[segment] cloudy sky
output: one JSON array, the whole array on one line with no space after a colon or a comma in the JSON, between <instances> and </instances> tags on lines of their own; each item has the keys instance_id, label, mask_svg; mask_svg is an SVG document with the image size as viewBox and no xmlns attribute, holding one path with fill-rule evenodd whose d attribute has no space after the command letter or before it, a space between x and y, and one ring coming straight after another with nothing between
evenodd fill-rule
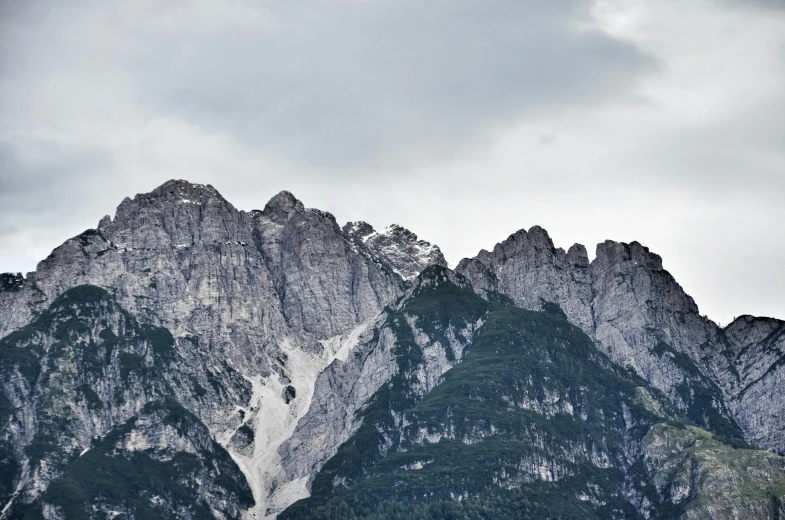
<instances>
[{"instance_id":1,"label":"cloudy sky","mask_svg":"<svg viewBox=\"0 0 785 520\"><path fill-rule=\"evenodd\" d=\"M240 209L260 208L280 189L289 189L309 206L331 211L341 222L363 218L379 228L395 221L440 245L451 263L490 247L516 230L538 224L548 229L558 247L581 241L591 251L602 240L639 241L664 257L664 264L710 317L724 324L743 313L785 317L785 0L226 0L118 1L2 0L0 14L0 271L28 271L65 239L93 226L126 196L149 191L171 177L212 184Z\"/></svg>"}]
</instances>

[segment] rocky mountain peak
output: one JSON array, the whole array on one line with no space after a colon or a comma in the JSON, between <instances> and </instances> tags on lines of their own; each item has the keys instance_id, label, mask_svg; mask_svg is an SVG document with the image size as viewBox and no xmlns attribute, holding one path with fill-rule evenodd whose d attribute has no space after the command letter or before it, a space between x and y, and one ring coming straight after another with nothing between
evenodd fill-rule
<instances>
[{"instance_id":1,"label":"rocky mountain peak","mask_svg":"<svg viewBox=\"0 0 785 520\"><path fill-rule=\"evenodd\" d=\"M118 207L114 219L105 217L99 222L98 230L103 237L122 248L139 248L158 249L162 247L185 247L200 242L224 242L228 240L247 240L247 237L240 237L243 217L216 189L209 185L195 184L182 180L170 180L150 192L136 195L133 199L126 197Z\"/></svg>"},{"instance_id":2,"label":"rocky mountain peak","mask_svg":"<svg viewBox=\"0 0 785 520\"><path fill-rule=\"evenodd\" d=\"M9 331L28 322L33 312L25 302L30 291L42 291L46 297L35 299L40 308L70 286L85 284L118 288L119 299L129 310L140 311L162 323L178 325L172 329L177 333L204 327L215 341L225 332L215 322L228 321L241 312L248 324L242 331L255 337L254 344L266 344L287 333L330 336L366 320L397 297L401 280L366 253L352 248L330 213L307 208L289 192L281 192L270 200L264 211L248 213L237 210L212 187L172 180L145 194L126 199L119 205L114 219L102 218L97 230L89 230L65 242L43 261L18 296L9 290L21 285L16 277L7 277L1 302L9 311L0 313L0 332ZM308 303L316 293L325 306L316 308ZM228 271L221 269L229 263L241 267ZM247 340L234 331L237 342ZM209 308L209 316L198 314ZM311 335L302 342L312 342Z\"/></svg>"},{"instance_id":3,"label":"rocky mountain peak","mask_svg":"<svg viewBox=\"0 0 785 520\"><path fill-rule=\"evenodd\" d=\"M173 179L164 183L145 195L150 198L155 198L172 199L180 201L185 200L202 202L208 199L216 197L223 199L219 192L211 185L197 184L185 180L177 179Z\"/></svg>"},{"instance_id":4,"label":"rocky mountain peak","mask_svg":"<svg viewBox=\"0 0 785 520\"><path fill-rule=\"evenodd\" d=\"M598 245L596 258L590 263L584 246L575 243L567 252L554 246L546 231L537 226L527 231L521 230L495 246L491 252L482 252L474 258L463 260L456 270L470 279L477 292L488 297L495 292L509 297L520 307L546 311L548 302L558 304L572 323L579 326L613 362L630 367L664 393L695 421L707 427L737 431L736 419L745 431L755 430L741 413L731 419L727 408L719 406L712 417L702 411L706 400L721 402L720 392L698 367L725 379L721 385L733 408L739 377L745 378L747 371L728 367L728 357L716 354L725 347L717 343L721 333L716 325L700 314L697 305L663 266L661 257L637 242L623 243L609 240ZM737 335L761 341L777 327L759 325L753 326L738 324L727 333L725 341L736 352L748 352L734 336L735 328L745 331ZM748 371L760 375L775 361L759 354L749 365L760 359L761 370ZM751 437L765 446L773 446L770 437ZM775 391L761 390L762 395L772 396Z\"/></svg>"},{"instance_id":5,"label":"rocky mountain peak","mask_svg":"<svg viewBox=\"0 0 785 520\"><path fill-rule=\"evenodd\" d=\"M534 225L529 230L521 229L512 234L505 240L496 244L491 252L483 250L478 254L477 258L486 261L491 258L499 259L502 258L510 258L523 255L526 256L536 255L540 252L545 252L549 254L556 251L555 247L552 240L547 231L538 225Z\"/></svg>"},{"instance_id":6,"label":"rocky mountain peak","mask_svg":"<svg viewBox=\"0 0 785 520\"><path fill-rule=\"evenodd\" d=\"M576 243L571 246L567 252L567 259L572 265L577 267L588 268L590 264L586 247L582 244Z\"/></svg>"},{"instance_id":7,"label":"rocky mountain peak","mask_svg":"<svg viewBox=\"0 0 785 520\"><path fill-rule=\"evenodd\" d=\"M305 211L304 204L289 191L283 190L269 200L262 212L263 215L268 217L275 222L280 222L288 219L294 213L300 213Z\"/></svg>"},{"instance_id":8,"label":"rocky mountain peak","mask_svg":"<svg viewBox=\"0 0 785 520\"><path fill-rule=\"evenodd\" d=\"M493 485L515 493L509 511L496 517L672 518L674 509L726 500L736 518L783 516L784 459L752 450L732 450L726 440L785 452L785 322L743 315L723 330L709 321L663 266L661 258L639 243L603 242L592 263L583 244L558 249L543 227L523 229L450 271L439 248L396 223L378 231L365 221L351 222L340 229L332 214L307 207L286 190L273 197L262 211L238 211L210 186L174 180L122 203L115 216L65 242L31 274L0 274L0 504L12 519L28 511L46 519L125 515L133 518L248 518L289 520L346 517L348 503L390 496L389 481L413 497L399 517L429 516L421 505L439 495L453 517L471 515ZM542 494L543 479L554 489L553 500ZM487 465L488 454L504 465ZM375 509L379 519L393 509ZM632 368L642 379L613 364Z\"/></svg>"},{"instance_id":9,"label":"rocky mountain peak","mask_svg":"<svg viewBox=\"0 0 785 520\"><path fill-rule=\"evenodd\" d=\"M350 241L369 250L376 258L394 272L406 280L412 280L426 268L431 265L447 266L447 262L438 246L419 239L415 233L397 224L393 224L378 232L366 221L348 222L343 228L344 233Z\"/></svg>"},{"instance_id":10,"label":"rocky mountain peak","mask_svg":"<svg viewBox=\"0 0 785 520\"><path fill-rule=\"evenodd\" d=\"M405 228L398 224L394 223L385 228L382 232L383 234L387 234L392 236L396 236L409 241L417 241L418 239L417 235Z\"/></svg>"},{"instance_id":11,"label":"rocky mountain peak","mask_svg":"<svg viewBox=\"0 0 785 520\"><path fill-rule=\"evenodd\" d=\"M735 344L745 346L749 344L758 343L773 339L776 334L785 332L785 322L777 319L764 317L757 317L749 315L742 315L735 319L723 329L724 335Z\"/></svg>"},{"instance_id":12,"label":"rocky mountain peak","mask_svg":"<svg viewBox=\"0 0 785 520\"><path fill-rule=\"evenodd\" d=\"M149 192L138 194L132 198L126 197L118 207L116 220L124 218L128 215L138 212L141 207L161 208L173 205L182 205L201 206L214 200L225 206L229 204L218 191L210 185L195 184L185 180L171 179ZM106 216L102 223L106 225Z\"/></svg>"},{"instance_id":13,"label":"rocky mountain peak","mask_svg":"<svg viewBox=\"0 0 785 520\"><path fill-rule=\"evenodd\" d=\"M355 221L351 222L348 222L343 226L342 231L354 241L359 241L364 242L364 240L375 232L375 230L372 225L364 221Z\"/></svg>"},{"instance_id":14,"label":"rocky mountain peak","mask_svg":"<svg viewBox=\"0 0 785 520\"><path fill-rule=\"evenodd\" d=\"M530 241L535 244L540 245L553 247L553 242L547 231L539 225L534 225L529 229L528 234Z\"/></svg>"},{"instance_id":15,"label":"rocky mountain peak","mask_svg":"<svg viewBox=\"0 0 785 520\"><path fill-rule=\"evenodd\" d=\"M685 348L690 344L696 344L694 335L699 331L705 342L707 322L699 314L698 306L667 270L663 269L662 258L637 242L623 243L607 240L603 243L598 244L596 258L591 264L592 282L595 292L608 308L614 308L613 313L619 313L624 307L618 302L629 299L630 304L635 303L635 307L623 311L635 314L640 314L642 319L662 321L663 328L673 343ZM664 326L664 321L677 320L682 326ZM683 326L686 322L694 320L691 327ZM597 298L595 298L595 311L599 310ZM687 336L680 338L682 332Z\"/></svg>"},{"instance_id":16,"label":"rocky mountain peak","mask_svg":"<svg viewBox=\"0 0 785 520\"><path fill-rule=\"evenodd\" d=\"M650 251L649 248L642 245L636 241L630 243L616 242L611 240L607 240L597 246L595 263L599 265L618 265L626 262L630 262L634 265L656 270L663 270L662 258L658 255Z\"/></svg>"},{"instance_id":17,"label":"rocky mountain peak","mask_svg":"<svg viewBox=\"0 0 785 520\"><path fill-rule=\"evenodd\" d=\"M567 254L561 247L557 249L547 231L536 224L528 230L522 229L512 234L505 240L495 245L492 251L483 250L475 258L462 260L455 270L470 279L478 294L489 295L497 292L509 297L520 307L533 310L540 310L545 302L558 303L571 321L588 333L592 331L593 325L590 306L591 298L591 289L588 270L589 262L585 247L579 244L574 245Z\"/></svg>"}]
</instances>

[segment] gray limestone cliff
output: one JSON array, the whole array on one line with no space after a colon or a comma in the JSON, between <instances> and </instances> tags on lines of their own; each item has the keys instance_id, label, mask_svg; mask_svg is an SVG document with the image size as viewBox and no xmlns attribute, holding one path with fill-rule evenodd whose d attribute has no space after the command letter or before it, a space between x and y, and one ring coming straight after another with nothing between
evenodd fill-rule
<instances>
[{"instance_id":1,"label":"gray limestone cliff","mask_svg":"<svg viewBox=\"0 0 785 520\"><path fill-rule=\"evenodd\" d=\"M88 284L110 289L122 307L150 323L168 328L177 338L196 337L211 354L266 375L274 365L279 345L286 339L309 349L318 348L317 340L337 335L371 318L401 293L401 279L355 251L329 213L307 209L286 191L273 198L262 211L239 212L210 186L193 185L184 181L170 181L150 193L123 200L114 219L103 218L96 229L87 231L61 245L25 279L8 282L12 290L0 290L0 337L25 325L67 288Z\"/></svg>"},{"instance_id":2,"label":"gray limestone cliff","mask_svg":"<svg viewBox=\"0 0 785 520\"><path fill-rule=\"evenodd\" d=\"M729 407L752 444L785 452L785 375L785 322L770 318L758 318L750 316L741 316L722 330L720 343L727 348L722 352L732 369L717 373L722 379Z\"/></svg>"},{"instance_id":3,"label":"gray limestone cliff","mask_svg":"<svg viewBox=\"0 0 785 520\"><path fill-rule=\"evenodd\" d=\"M416 234L396 224L393 224L378 232L368 223L361 221L347 223L343 228L344 233L356 244L367 249L379 261L406 280L412 280L427 267L431 265L447 266L447 263L439 247L426 241L418 239Z\"/></svg>"},{"instance_id":4,"label":"gray limestone cliff","mask_svg":"<svg viewBox=\"0 0 785 520\"><path fill-rule=\"evenodd\" d=\"M724 332L713 322L700 314L695 302L663 267L661 258L637 242L629 244L607 241L598 245L595 259L589 263L584 246L576 243L568 252L556 247L545 231L536 226L527 231L521 230L495 246L492 252L482 251L474 258L461 260L456 270L469 278L480 293L492 291L508 296L520 307L539 310L547 301L560 305L570 321L585 331L614 362L630 367L664 393L696 423L722 434L733 435L741 428L749 442L763 448L785 452L785 416L778 411L785 400L785 389L777 383L783 379L783 358L778 341L765 332L777 326L760 324L752 326L735 323ZM751 341L755 346L742 347L743 341Z\"/></svg>"},{"instance_id":5,"label":"gray limestone cliff","mask_svg":"<svg viewBox=\"0 0 785 520\"><path fill-rule=\"evenodd\" d=\"M495 246L491 252L483 250L473 259L463 259L455 270L468 277L479 294L490 292L499 292L509 297L520 307L531 310L540 310L543 300L559 304L572 322L588 333L593 327L591 304L592 295L588 258L584 247L576 243L568 252L555 248L546 230L534 225L529 231L520 230Z\"/></svg>"},{"instance_id":6,"label":"gray limestone cliff","mask_svg":"<svg viewBox=\"0 0 785 520\"><path fill-rule=\"evenodd\" d=\"M30 369L38 377L26 384L17 373L4 380L10 403L9 423L3 425L3 438L18 449L3 459L10 465L6 492L20 505L38 503L49 483L62 476L67 467L31 457L25 450L41 435L54 435L43 418L25 410L24 406L36 406L52 392L61 400L49 404L59 410L54 415L74 415L73 430L62 430L63 442L41 450L67 458L139 415L146 404L169 396L191 413L219 443L229 448L251 486L257 506L265 497L258 495L262 456L285 438L284 422L271 425L269 419L277 413L305 413L316 374L337 354L323 342L365 324L403 294L404 280L356 245L342 231L331 214L306 207L287 191L274 196L261 211L239 212L212 187L171 180L151 192L123 200L114 218L104 217L97 227L65 242L26 276L4 274L0 279L0 337L8 341L53 312L52 306L73 288L88 287L105 292L124 320L137 323L141 330L164 330L170 339L172 365L156 365L145 343L128 353L99 349L108 341L97 334L70 338L66 345L78 352L77 344L96 345L104 358L87 360L70 353L68 364L53 366L49 372ZM22 355L18 370L53 362L48 344L59 345L57 338L6 346L2 354L6 371L12 360ZM106 365L99 380L77 382L49 391L40 386L85 372L89 363ZM133 389L134 366L159 375L132 397L122 397ZM248 448L240 440L261 431ZM101 403L100 409L85 415L92 402Z\"/></svg>"},{"instance_id":7,"label":"gray limestone cliff","mask_svg":"<svg viewBox=\"0 0 785 520\"><path fill-rule=\"evenodd\" d=\"M131 311L149 315L151 320L167 324L177 333L196 332L217 344L230 342L263 346L282 331L330 336L367 319L396 297L400 281L396 276L377 268L372 262L355 253L331 214L306 208L286 191L273 198L262 211L239 212L210 186L193 185L184 181L170 181L150 193L122 201L113 220L106 216L95 230L89 230L61 245L30 274L18 290L6 294L0 320L0 335L21 326L67 288L85 283L115 289L120 302Z\"/></svg>"},{"instance_id":8,"label":"gray limestone cliff","mask_svg":"<svg viewBox=\"0 0 785 520\"><path fill-rule=\"evenodd\" d=\"M247 384L242 378L226 377L212 385L197 366L189 365L167 329L142 324L118 304L113 296L102 288L84 285L67 290L31 323L0 340L0 498L3 518L22 518L40 511L45 518L78 518L90 509L112 516L112 510L143 517L162 509L178 518L189 518L211 510L232 518L254 503L246 479L227 452L214 441L207 426L184 406L205 414L210 410L249 398ZM156 484L158 480L171 473L179 477Z\"/></svg>"},{"instance_id":9,"label":"gray limestone cliff","mask_svg":"<svg viewBox=\"0 0 785 520\"><path fill-rule=\"evenodd\" d=\"M281 450L284 463L310 492L279 514L283 520L351 518L527 518L722 519L779 517L785 497L785 458L764 451L733 447L728 441L744 444L738 435L729 439L693 425L644 379L612 362L551 302L538 313L516 308L509 300L487 291L488 302L477 296L464 276L433 266L422 273L402 303L389 309L345 360L336 361L319 378L312 408Z\"/></svg>"},{"instance_id":10,"label":"gray limestone cliff","mask_svg":"<svg viewBox=\"0 0 785 520\"><path fill-rule=\"evenodd\" d=\"M706 318L663 266L661 258L638 243L601 243L591 263L582 244L560 250L541 227L522 230L450 271L439 248L396 224L378 232L362 221L340 227L331 213L307 208L289 192L278 193L260 210L238 211L211 186L171 180L151 192L123 200L115 214L55 249L31 274L0 274L0 520L39 514L47 519L84 517L271 518L324 484L317 475L330 473L353 437L373 435L380 443L364 455L374 460L404 440L420 445L438 441L431 430L411 429L411 440L401 437L409 426L404 411L432 394L471 349L478 330L493 338L483 324L492 302L501 317L513 306L566 318L590 337L606 369L614 363L633 369L673 413L706 430L660 428L631 448L648 461L658 501L680 503L685 492L692 498L685 518L723 518L696 496L729 496L728 507L739 515L778 510L758 495L735 497L723 475L780 485L779 459L729 447L742 437L757 447L785 452L785 322L743 315L723 330ZM550 420L575 415L579 402L547 392L532 398L540 380L529 377L512 407ZM688 465L705 477L700 485L680 480ZM385 426L374 433L367 416L383 410ZM559 476L534 467L548 458L526 461L526 472ZM747 460L760 471L750 478L735 460ZM389 392L399 401L379 404ZM534 328L527 342L542 339ZM591 464L603 461L588 453Z\"/></svg>"},{"instance_id":11,"label":"gray limestone cliff","mask_svg":"<svg viewBox=\"0 0 785 520\"><path fill-rule=\"evenodd\" d=\"M473 333L483 323L479 316L460 316L446 323L435 322L429 317L419 316L410 302L422 293L432 291L440 285L461 285L468 289L467 280L440 266L433 266L417 279L400 302L386 310L357 340L357 345L345 359L336 359L317 379L311 406L290 437L279 449L286 481L300 481L297 499L306 497L314 476L337 451L342 444L354 434L363 423L362 412L377 391L396 377L406 377L408 391L419 396L427 395L438 383L443 375L460 361ZM397 356L402 344L406 345L410 340L421 353L422 358L415 370L402 365Z\"/></svg>"}]
</instances>

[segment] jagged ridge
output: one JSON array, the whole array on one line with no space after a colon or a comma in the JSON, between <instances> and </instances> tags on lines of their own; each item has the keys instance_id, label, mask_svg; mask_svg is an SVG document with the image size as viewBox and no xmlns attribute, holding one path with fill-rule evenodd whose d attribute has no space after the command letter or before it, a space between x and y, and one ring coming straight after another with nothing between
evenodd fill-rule
<instances>
[{"instance_id":1,"label":"jagged ridge","mask_svg":"<svg viewBox=\"0 0 785 520\"><path fill-rule=\"evenodd\" d=\"M431 265L447 266L447 263L439 247L428 242L418 239L417 235L397 224L393 224L378 232L368 222L358 221L348 223L343 227L343 231L356 245L365 247L377 258L397 274L406 280L412 280L426 268Z\"/></svg>"},{"instance_id":2,"label":"jagged ridge","mask_svg":"<svg viewBox=\"0 0 785 520\"><path fill-rule=\"evenodd\" d=\"M98 438L123 429L133 417L146 417L142 404L172 400L200 424L229 451L250 485L256 505L244 514L253 518L270 517L325 481L313 478L350 437L363 433L380 388L395 388L408 404L424 402L448 380L485 317L462 318L461 300L483 313L512 305L563 315L586 332L611 361L631 367L664 396L654 397L655 408L712 430L725 460L747 457L722 443L728 441L743 447L736 422L752 445L783 449L783 322L743 317L723 330L699 315L697 307L662 267L661 259L639 244L601 243L591 264L582 245L558 250L541 227L518 232L492 250L461 262L456 273L442 267L423 268L446 263L439 249L397 225L378 233L365 223L351 223L340 230L332 214L306 207L289 192L278 193L261 211L239 212L212 187L171 180L152 192L124 200L115 216L60 246L27 277L7 274L0 277L0 336L4 342L50 313L59 296L80 285L100 286L109 291L83 312L102 316L111 305L118 320L138 323L122 360L109 357L99 376L70 391L77 401L57 400L50 412L19 411L50 398L39 393L40 376L59 385L73 372L88 374L96 362L78 354L85 340L105 349L96 329L56 340L52 329L38 340L7 343L0 371L6 370L0 400L0 475L0 496L9 497L18 491L16 504L51 504L41 509L48 519L60 514L51 498L41 499L51 481L76 479L64 461ZM60 444L39 443L42 459L32 459L25 449L38 430L51 435L74 402L80 412ZM105 390L127 384L135 405L117 409L95 404L119 402ZM658 498L646 495L650 505L627 500L638 511L679 500L655 485ZM248 503L239 489L221 514L236 518ZM51 346L76 355L49 368ZM382 447L402 431L394 413ZM154 337L177 363L155 359ZM366 453L355 461L370 468L381 460ZM33 425L19 423L19 416L44 418ZM709 477L730 469L708 465ZM764 496L777 496L778 491L759 486ZM204 460L222 457L216 447ZM86 389L98 384L97 400ZM168 331L147 338L143 331ZM156 372L166 376L143 383ZM667 430L655 438L673 437ZM704 433L692 437L703 443Z\"/></svg>"},{"instance_id":3,"label":"jagged ridge","mask_svg":"<svg viewBox=\"0 0 785 520\"><path fill-rule=\"evenodd\" d=\"M621 369L594 348L589 338L568 322L558 305L545 305L546 312L525 311L510 305L488 303L476 295L461 276L440 268L429 268L422 274L404 302L379 325L379 336L391 335L386 347L393 353L391 375L356 413L359 425L314 478L311 498L296 503L282 514L280 519L413 518L487 517L503 518L639 518L712 517L704 513L721 509L729 515L759 514L774 515L779 509L769 496L784 496L785 475L779 470L785 459L760 452L735 451L707 432L678 420L662 394L644 380ZM429 350L454 351L450 332L479 321L461 345L459 363L445 372L433 364ZM759 490L754 494L723 496L719 489L733 490L738 478ZM703 478L683 484L682 468L693 459ZM755 463L762 473L749 472L731 462L735 457ZM432 371L440 382L428 392L417 391ZM667 449L679 444L678 453Z\"/></svg>"},{"instance_id":4,"label":"jagged ridge","mask_svg":"<svg viewBox=\"0 0 785 520\"><path fill-rule=\"evenodd\" d=\"M669 397L681 409L702 426L734 436L740 427L749 442L763 448L785 451L785 391L779 383L785 380L782 348L766 346L762 338L739 355L738 339L732 339L714 323L700 314L697 306L663 267L661 258L637 242L627 244L608 241L598 245L595 259L590 264L584 246L576 244L567 252L555 247L547 232L536 226L527 231L521 230L495 246L492 252L482 251L475 258L461 260L456 270L468 277L481 294L491 291L507 295L520 307L539 310L545 301L560 304L571 322L581 327L614 362L630 367ZM752 364L749 355L758 361Z\"/></svg>"}]
</instances>

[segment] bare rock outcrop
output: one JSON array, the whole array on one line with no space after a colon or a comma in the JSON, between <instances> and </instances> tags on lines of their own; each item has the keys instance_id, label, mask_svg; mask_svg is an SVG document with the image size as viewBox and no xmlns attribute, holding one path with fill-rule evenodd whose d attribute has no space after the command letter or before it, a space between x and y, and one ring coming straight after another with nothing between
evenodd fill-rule
<instances>
[{"instance_id":1,"label":"bare rock outcrop","mask_svg":"<svg viewBox=\"0 0 785 520\"><path fill-rule=\"evenodd\" d=\"M347 223L343 228L344 233L357 245L366 249L384 265L406 280L412 280L426 268L431 265L447 266L447 262L438 246L419 239L417 235L397 224L393 224L378 232L368 223L361 221Z\"/></svg>"},{"instance_id":2,"label":"bare rock outcrop","mask_svg":"<svg viewBox=\"0 0 785 520\"><path fill-rule=\"evenodd\" d=\"M631 368L668 396L674 404L698 424L724 434L734 434L740 427L748 441L759 447L785 451L785 424L780 404L785 402L782 339L777 331L781 321L740 318L724 331L700 312L695 302L663 267L661 258L637 242L629 244L607 241L598 245L595 259L589 263L584 247L576 244L567 253L555 247L545 231L536 226L527 231L521 230L495 246L492 252L482 250L476 257L460 261L456 271L468 277L480 294L498 293L509 297L520 307L539 310L548 302L558 304L571 322L583 329L594 341L598 348L617 363Z\"/></svg>"}]
</instances>

